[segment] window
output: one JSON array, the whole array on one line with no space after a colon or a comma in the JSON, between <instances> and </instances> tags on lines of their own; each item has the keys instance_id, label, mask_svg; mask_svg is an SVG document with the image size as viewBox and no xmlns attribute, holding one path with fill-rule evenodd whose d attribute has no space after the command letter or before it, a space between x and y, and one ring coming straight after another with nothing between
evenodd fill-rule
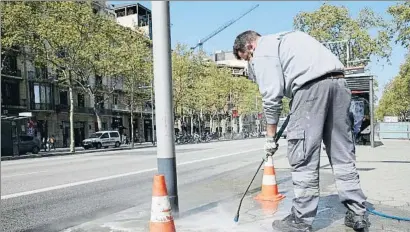
<instances>
[{"instance_id":1,"label":"window","mask_svg":"<svg viewBox=\"0 0 410 232\"><path fill-rule=\"evenodd\" d=\"M51 86L50 84L38 83L31 83L31 90L30 88L31 95L33 100L34 98L34 103L39 104L39 103L46 104L50 104L52 100L52 91Z\"/></svg>"},{"instance_id":2,"label":"window","mask_svg":"<svg viewBox=\"0 0 410 232\"><path fill-rule=\"evenodd\" d=\"M39 66L41 67L37 67L36 66L35 71L36 78L41 79L47 79L48 77L48 72L47 67L43 66Z\"/></svg>"},{"instance_id":3,"label":"window","mask_svg":"<svg viewBox=\"0 0 410 232\"><path fill-rule=\"evenodd\" d=\"M9 105L19 105L20 103L20 95L19 93L20 91L18 82L11 81L4 79L3 79L1 84L2 92L2 104Z\"/></svg>"},{"instance_id":4,"label":"window","mask_svg":"<svg viewBox=\"0 0 410 232\"><path fill-rule=\"evenodd\" d=\"M67 91L60 91L60 104L63 105L68 105L68 95Z\"/></svg>"},{"instance_id":5,"label":"window","mask_svg":"<svg viewBox=\"0 0 410 232\"><path fill-rule=\"evenodd\" d=\"M102 86L103 82L102 77L101 75L96 75L95 78L95 86L98 87Z\"/></svg>"},{"instance_id":6,"label":"window","mask_svg":"<svg viewBox=\"0 0 410 232\"><path fill-rule=\"evenodd\" d=\"M120 137L118 133L116 132L111 132L110 135L110 137L115 138Z\"/></svg>"},{"instance_id":7,"label":"window","mask_svg":"<svg viewBox=\"0 0 410 232\"><path fill-rule=\"evenodd\" d=\"M81 108L85 107L85 105L84 94L80 93L78 93L78 97L77 101L78 107L82 107Z\"/></svg>"},{"instance_id":8,"label":"window","mask_svg":"<svg viewBox=\"0 0 410 232\"><path fill-rule=\"evenodd\" d=\"M8 74L12 74L16 71L18 66L17 65L17 56L13 54L8 54L6 55L2 55L2 57L5 56L4 60L3 61L3 66L2 73Z\"/></svg>"},{"instance_id":9,"label":"window","mask_svg":"<svg viewBox=\"0 0 410 232\"><path fill-rule=\"evenodd\" d=\"M116 10L115 12L118 18L119 17L125 16L125 9L124 8L122 9Z\"/></svg>"},{"instance_id":10,"label":"window","mask_svg":"<svg viewBox=\"0 0 410 232\"><path fill-rule=\"evenodd\" d=\"M108 133L104 133L100 138L102 139L107 138L109 138L109 134Z\"/></svg>"},{"instance_id":11,"label":"window","mask_svg":"<svg viewBox=\"0 0 410 232\"><path fill-rule=\"evenodd\" d=\"M89 138L101 138L99 137L103 134L101 133L97 133L99 132L91 134Z\"/></svg>"},{"instance_id":12,"label":"window","mask_svg":"<svg viewBox=\"0 0 410 232\"><path fill-rule=\"evenodd\" d=\"M118 97L119 96L115 95L113 97L113 103L114 105L118 105Z\"/></svg>"}]
</instances>

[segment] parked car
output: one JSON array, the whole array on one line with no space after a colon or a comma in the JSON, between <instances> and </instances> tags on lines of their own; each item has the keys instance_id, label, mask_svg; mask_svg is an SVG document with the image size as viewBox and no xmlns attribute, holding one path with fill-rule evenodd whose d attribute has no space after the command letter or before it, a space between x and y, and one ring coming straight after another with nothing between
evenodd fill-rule
<instances>
[{"instance_id":1,"label":"parked car","mask_svg":"<svg viewBox=\"0 0 410 232\"><path fill-rule=\"evenodd\" d=\"M277 130L279 131L286 119L287 118L280 118L278 123L277 126ZM287 129L286 127L281 136L281 138L282 136L285 140L287 136Z\"/></svg>"},{"instance_id":2,"label":"parked car","mask_svg":"<svg viewBox=\"0 0 410 232\"><path fill-rule=\"evenodd\" d=\"M19 144L19 154L25 154L28 152L30 152L34 154L38 154L40 150L41 143L39 139L37 137L25 135L20 135L19 138L20 139Z\"/></svg>"},{"instance_id":3,"label":"parked car","mask_svg":"<svg viewBox=\"0 0 410 232\"><path fill-rule=\"evenodd\" d=\"M118 147L121 145L121 141L119 132L117 131L101 131L91 134L89 138L82 141L82 145L84 149L95 148L100 149L101 147L108 148L109 146Z\"/></svg>"}]
</instances>

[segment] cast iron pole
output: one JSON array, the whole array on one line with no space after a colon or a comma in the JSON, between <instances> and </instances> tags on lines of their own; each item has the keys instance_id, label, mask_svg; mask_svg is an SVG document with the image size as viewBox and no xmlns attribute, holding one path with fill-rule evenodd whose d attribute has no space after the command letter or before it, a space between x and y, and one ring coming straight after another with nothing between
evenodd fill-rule
<instances>
[{"instance_id":1,"label":"cast iron pole","mask_svg":"<svg viewBox=\"0 0 410 232\"><path fill-rule=\"evenodd\" d=\"M151 83L151 112L152 128L152 142L154 146L156 141L155 130L156 132L155 127L155 123L154 119L155 121L154 114L155 116L154 107L154 98L153 94L154 88L154 80L152 80Z\"/></svg>"},{"instance_id":2,"label":"cast iron pole","mask_svg":"<svg viewBox=\"0 0 410 232\"><path fill-rule=\"evenodd\" d=\"M173 213L177 217L179 210L178 202L177 179L175 153L174 136L174 118L172 106L172 101L173 97L172 92L171 48L170 35L170 16L169 1L152 1L153 52L154 64L154 82L155 92L157 136L157 156L158 172L165 175L168 193Z\"/></svg>"},{"instance_id":3,"label":"cast iron pole","mask_svg":"<svg viewBox=\"0 0 410 232\"><path fill-rule=\"evenodd\" d=\"M369 82L369 97L370 123L370 129L371 127L370 135L370 139L371 147L373 148L375 147L374 140L374 128L375 130L374 121L374 97L373 80L373 76L371 76Z\"/></svg>"}]
</instances>

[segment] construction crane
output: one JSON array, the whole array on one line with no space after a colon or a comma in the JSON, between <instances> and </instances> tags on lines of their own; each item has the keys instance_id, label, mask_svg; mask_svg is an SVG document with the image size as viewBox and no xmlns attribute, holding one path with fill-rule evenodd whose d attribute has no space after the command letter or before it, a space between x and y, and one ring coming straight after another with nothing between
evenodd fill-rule
<instances>
[{"instance_id":1,"label":"construction crane","mask_svg":"<svg viewBox=\"0 0 410 232\"><path fill-rule=\"evenodd\" d=\"M195 46L191 47L192 50L196 49L198 46L201 51L202 49L203 44L213 37L221 32L236 22L240 19L248 14L260 5L258 4L257 4L255 5L245 12L243 13L238 17L229 21L223 25L207 36L200 40L199 41Z\"/></svg>"}]
</instances>

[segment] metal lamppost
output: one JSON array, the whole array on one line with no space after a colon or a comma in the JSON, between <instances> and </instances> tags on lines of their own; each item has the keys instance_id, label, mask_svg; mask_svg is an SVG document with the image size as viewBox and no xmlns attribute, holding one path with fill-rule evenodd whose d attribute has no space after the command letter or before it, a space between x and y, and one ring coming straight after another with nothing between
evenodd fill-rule
<instances>
[{"instance_id":1,"label":"metal lamppost","mask_svg":"<svg viewBox=\"0 0 410 232\"><path fill-rule=\"evenodd\" d=\"M156 120L157 129L162 132L157 134L157 157L158 173L165 175L167 189L173 214L177 216L179 211L177 181L177 171L174 138L174 114L172 104L173 95L172 90L171 46L170 25L170 14L169 1L152 1L152 15L153 13L152 24L154 77L155 84Z\"/></svg>"}]
</instances>

